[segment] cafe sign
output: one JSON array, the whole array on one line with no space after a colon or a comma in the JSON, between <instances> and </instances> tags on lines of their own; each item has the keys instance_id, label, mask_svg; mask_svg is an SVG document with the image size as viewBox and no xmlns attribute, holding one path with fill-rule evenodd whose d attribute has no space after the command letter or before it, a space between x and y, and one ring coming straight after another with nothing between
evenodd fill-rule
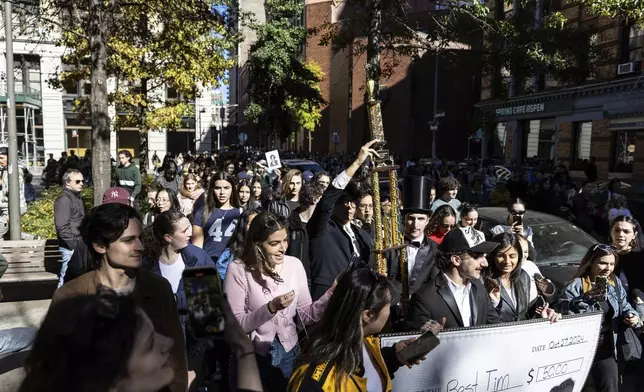
<instances>
[{"instance_id":1,"label":"cafe sign","mask_svg":"<svg viewBox=\"0 0 644 392\"><path fill-rule=\"evenodd\" d=\"M573 105L573 100L556 100L554 101L549 101L525 104L522 105L518 104L501 107L496 109L495 112L497 119L502 120L523 119L540 118L545 116L567 114L572 113Z\"/></svg>"},{"instance_id":2,"label":"cafe sign","mask_svg":"<svg viewBox=\"0 0 644 392\"><path fill-rule=\"evenodd\" d=\"M510 107L500 108L496 110L496 116L507 116L520 114L531 113L542 113L545 109L545 103L537 103L539 104L534 104L514 106Z\"/></svg>"}]
</instances>

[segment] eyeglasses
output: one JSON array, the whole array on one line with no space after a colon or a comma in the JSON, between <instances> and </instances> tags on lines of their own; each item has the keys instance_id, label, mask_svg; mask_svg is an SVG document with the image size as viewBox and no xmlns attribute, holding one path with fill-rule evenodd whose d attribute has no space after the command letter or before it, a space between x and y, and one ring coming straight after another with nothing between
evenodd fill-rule
<instances>
[{"instance_id":1,"label":"eyeglasses","mask_svg":"<svg viewBox=\"0 0 644 392\"><path fill-rule=\"evenodd\" d=\"M613 252L617 251L617 248L615 246L611 245L598 243L594 245L591 251L594 252L598 250L601 250L607 252Z\"/></svg>"},{"instance_id":2,"label":"eyeglasses","mask_svg":"<svg viewBox=\"0 0 644 392\"><path fill-rule=\"evenodd\" d=\"M515 216L524 215L526 211L524 210L516 211L518 210L510 210L511 215Z\"/></svg>"},{"instance_id":3,"label":"eyeglasses","mask_svg":"<svg viewBox=\"0 0 644 392\"><path fill-rule=\"evenodd\" d=\"M363 209L373 209L373 205L365 204L360 204L360 206L359 207Z\"/></svg>"}]
</instances>

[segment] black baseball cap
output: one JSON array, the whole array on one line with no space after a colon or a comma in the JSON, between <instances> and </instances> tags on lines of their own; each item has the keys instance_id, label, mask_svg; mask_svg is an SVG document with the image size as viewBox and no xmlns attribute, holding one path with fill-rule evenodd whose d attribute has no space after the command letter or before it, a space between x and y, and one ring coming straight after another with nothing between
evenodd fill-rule
<instances>
[{"instance_id":1,"label":"black baseball cap","mask_svg":"<svg viewBox=\"0 0 644 392\"><path fill-rule=\"evenodd\" d=\"M499 244L495 242L485 241L485 239L466 234L466 231L474 230L469 227L464 228L458 227L446 234L439 246L439 250L445 253L453 254L465 252L467 251L475 253L491 253Z\"/></svg>"}]
</instances>

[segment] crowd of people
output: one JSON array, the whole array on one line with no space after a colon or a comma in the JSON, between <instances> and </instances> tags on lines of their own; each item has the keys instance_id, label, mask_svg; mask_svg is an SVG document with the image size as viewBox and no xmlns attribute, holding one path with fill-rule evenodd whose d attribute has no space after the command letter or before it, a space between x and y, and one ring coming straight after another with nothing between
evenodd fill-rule
<instances>
[{"instance_id":1,"label":"crowd of people","mask_svg":"<svg viewBox=\"0 0 644 392\"><path fill-rule=\"evenodd\" d=\"M643 359L625 357L622 348L625 334L639 332L644 311L644 268L640 266L642 229L636 220L610 195L608 234L611 242L594 244L580 262L575 278L562 287L557 287L539 271L532 230L522 219L532 208L580 220L575 201L583 191L554 206L552 195L570 195L577 189L565 171L555 168L552 175L500 171L498 167L486 168L409 161L402 173L402 189L378 188L384 217L399 208L402 246L384 251L387 275L376 274L375 237L389 228L375 225L374 192L366 165L378 157L377 140L365 144L348 163L346 157L319 160L328 171L307 174L292 168L269 170L266 160L213 154L152 157L154 184L146 187L129 151L119 151L112 187L105 192L102 204L86 212L79 196L89 176L82 165L55 162L63 189L55 204L56 229L63 259L59 283L50 309L33 342L21 391L203 391L217 383L217 391L390 391L392 378L401 366L414 366L399 353L414 340L404 340L389 348L380 348L379 333L430 330L437 334L444 329L544 318L553 324L568 314L598 311L605 313L598 348L591 372L596 391L618 391L622 382L641 385ZM197 339L192 330L183 272L194 267L213 267L222 281L225 332L222 339ZM484 204L507 208L507 221L485 232L479 231L477 207ZM391 192L399 192L400 205L392 205ZM405 252L407 271L401 271L401 254Z\"/></svg>"}]
</instances>

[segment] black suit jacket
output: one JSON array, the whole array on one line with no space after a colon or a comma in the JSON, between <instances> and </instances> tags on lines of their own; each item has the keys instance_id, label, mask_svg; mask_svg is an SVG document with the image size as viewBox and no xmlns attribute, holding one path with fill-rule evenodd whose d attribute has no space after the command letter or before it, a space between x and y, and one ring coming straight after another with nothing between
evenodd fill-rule
<instances>
[{"instance_id":1,"label":"black suit jacket","mask_svg":"<svg viewBox=\"0 0 644 392\"><path fill-rule=\"evenodd\" d=\"M413 269L408 275L409 283L409 292L412 294L420 289L423 285L430 277L435 266L435 258L438 251L436 243L425 238L418 251ZM388 265L388 278L401 281L400 266L399 262L401 250L396 250L385 253Z\"/></svg>"},{"instance_id":2,"label":"black suit jacket","mask_svg":"<svg viewBox=\"0 0 644 392\"><path fill-rule=\"evenodd\" d=\"M436 271L430 279L417 292L412 295L406 320L409 327L418 330L423 324L431 319L438 321L443 317L447 318L445 328L452 328L465 327L462 318L454 297L443 273ZM500 319L489 298L486 289L479 280L474 280L472 284L470 295L472 318L471 326L499 323Z\"/></svg>"},{"instance_id":3,"label":"black suit jacket","mask_svg":"<svg viewBox=\"0 0 644 392\"><path fill-rule=\"evenodd\" d=\"M309 248L311 275L311 293L313 300L319 299L333 283L336 278L349 264L353 258L353 246L350 238L341 225L331 218L336 203L342 196L345 190L337 189L331 183L318 203L312 216L307 225L307 229L310 241ZM369 263L371 258L372 241L370 236L363 230L352 223L351 227L358 243L360 258L364 263Z\"/></svg>"}]
</instances>

